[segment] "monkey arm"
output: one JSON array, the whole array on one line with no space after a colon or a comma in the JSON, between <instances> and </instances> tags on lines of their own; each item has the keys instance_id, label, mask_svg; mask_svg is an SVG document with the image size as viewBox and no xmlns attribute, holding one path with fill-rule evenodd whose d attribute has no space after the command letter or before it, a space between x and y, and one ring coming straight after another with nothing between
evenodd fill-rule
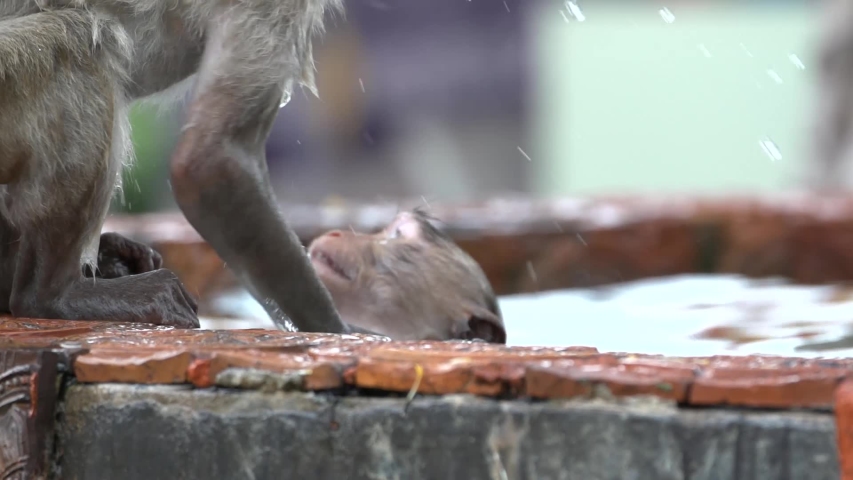
<instances>
[{"instance_id":1,"label":"monkey arm","mask_svg":"<svg viewBox=\"0 0 853 480\"><path fill-rule=\"evenodd\" d=\"M310 54L310 46L305 43L312 25L322 16L321 2L309 0L300 12L291 1L246 3L242 9L232 8L214 16L209 24L208 37L193 98L187 112L187 122L172 159L171 178L176 200L188 220L215 249L226 263L273 314L279 309L302 331L341 333L349 330L341 321L328 292L316 276L303 247L279 210L268 175L264 149L266 138L279 109L286 82L300 75ZM286 319L275 314L273 320L283 327Z\"/></svg>"}]
</instances>

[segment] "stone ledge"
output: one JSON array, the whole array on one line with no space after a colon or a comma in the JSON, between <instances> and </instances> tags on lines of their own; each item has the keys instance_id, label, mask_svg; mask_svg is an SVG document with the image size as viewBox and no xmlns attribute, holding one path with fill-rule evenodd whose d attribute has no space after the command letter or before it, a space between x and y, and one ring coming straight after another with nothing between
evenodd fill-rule
<instances>
[{"instance_id":1,"label":"stone ledge","mask_svg":"<svg viewBox=\"0 0 853 480\"><path fill-rule=\"evenodd\" d=\"M775 413L726 410L687 410L651 400L535 403L481 399L469 396L423 397L408 403L403 399L347 398L299 393L267 393L220 390L190 390L174 387L103 384L72 386L67 392L58 429L58 478L88 479L119 478L126 479L187 478L270 479L276 478L347 479L391 478L420 479L543 479L547 478L697 480L727 478L836 480L839 476L832 416L824 413Z\"/></svg>"},{"instance_id":2,"label":"stone ledge","mask_svg":"<svg viewBox=\"0 0 853 480\"><path fill-rule=\"evenodd\" d=\"M521 478L550 478L562 470L588 478L620 478L616 468L644 472L639 478L717 478L720 472L736 471L740 478L838 478L839 461L848 480L853 459L853 359L831 360L772 357L670 357L599 352L591 347L537 348L449 342L389 342L377 337L306 334L268 330L178 330L131 324L0 318L0 353L53 351L68 359L66 371L77 378L65 399L60 425L62 478L98 478L103 472L149 475L162 468L194 478L242 478L234 468L249 468L257 478L268 478L284 463L268 458L270 445L289 462L304 456L311 457L291 467L301 474L325 462L333 479L343 464L360 476L401 474L401 478L461 478L432 476L462 472L465 478L482 478L483 469L495 469L495 450L503 467L525 472ZM406 398L423 393L407 408ZM734 407L753 410L725 411L715 409ZM544 460L539 450L554 451ZM838 425L837 445L832 409Z\"/></svg>"},{"instance_id":3,"label":"stone ledge","mask_svg":"<svg viewBox=\"0 0 853 480\"><path fill-rule=\"evenodd\" d=\"M430 212L442 220L446 230L483 268L498 294L593 286L645 278L699 272L739 273L753 277L783 276L799 283L813 284L853 280L853 252L847 247L853 243L853 197L820 197L796 194L780 196L728 196L723 198L679 196L649 197L568 198L549 201L498 199L475 204L431 205ZM192 290L204 296L237 283L217 255L178 213L109 217L104 231L116 231L153 245L164 257L165 266L175 271ZM300 238L306 243L328 229L375 230L384 225L399 209L394 205L317 206L290 205L282 207Z\"/></svg>"},{"instance_id":4,"label":"stone ledge","mask_svg":"<svg viewBox=\"0 0 853 480\"><path fill-rule=\"evenodd\" d=\"M471 394L488 397L550 399L651 396L693 406L731 406L780 409L802 408L827 410L833 407L837 386L846 379L853 379L853 359L831 360L759 356L671 357L600 352L589 347L539 348L448 342L388 342L378 337L358 335L348 336L286 332L274 330L178 330L130 324L11 319L0 322L0 349L60 349L72 354L71 371L81 383L190 384L200 388L227 386L246 381L254 385L264 384L264 376L288 375L291 387L307 391L367 389L401 394L416 393L436 395ZM234 371L250 371L256 380L236 378ZM231 376L219 378L227 371Z\"/></svg>"}]
</instances>

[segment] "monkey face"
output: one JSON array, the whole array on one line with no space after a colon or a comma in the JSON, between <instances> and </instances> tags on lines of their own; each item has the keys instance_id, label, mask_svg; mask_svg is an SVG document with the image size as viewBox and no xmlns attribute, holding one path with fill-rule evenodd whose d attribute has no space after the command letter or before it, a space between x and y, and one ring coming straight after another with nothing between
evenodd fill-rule
<instances>
[{"instance_id":1,"label":"monkey face","mask_svg":"<svg viewBox=\"0 0 853 480\"><path fill-rule=\"evenodd\" d=\"M432 225L424 211L402 212L385 228L373 235L335 230L318 237L308 246L311 261L319 277L330 292L340 314L347 323L369 329L398 340L417 340L478 339L505 344L506 336L498 306L490 285L480 267L447 236Z\"/></svg>"}]
</instances>

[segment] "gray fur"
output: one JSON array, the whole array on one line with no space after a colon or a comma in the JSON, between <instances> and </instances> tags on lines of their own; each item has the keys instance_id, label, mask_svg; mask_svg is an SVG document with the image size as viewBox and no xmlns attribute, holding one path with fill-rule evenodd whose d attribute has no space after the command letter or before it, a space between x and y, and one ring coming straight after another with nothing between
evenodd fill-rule
<instances>
[{"instance_id":1,"label":"gray fur","mask_svg":"<svg viewBox=\"0 0 853 480\"><path fill-rule=\"evenodd\" d=\"M811 187L827 191L853 187L853 4L850 0L826 0L823 4L823 16L818 46L817 81L817 98L813 130L813 154L807 164L807 181Z\"/></svg>"},{"instance_id":2,"label":"gray fur","mask_svg":"<svg viewBox=\"0 0 853 480\"><path fill-rule=\"evenodd\" d=\"M262 263L234 236L220 240L214 231L236 218L239 212L229 213L230 218L216 218L229 202L193 202L199 193L220 198L224 189L234 191L235 199L278 228L279 238L265 241L295 243L292 233L274 209L268 188L262 147L286 84L296 81L314 90L310 36L321 29L325 9L341 7L339 0L1 0L0 5L0 309L14 314L69 318L112 319L147 317L148 321L187 324L191 304L177 279L158 271L116 279L98 281L108 286L81 286L81 263L94 267L98 251L99 235L115 186L120 186L121 168L132 160L127 113L131 101L146 98L167 102L183 96L190 87L197 93L191 108L182 151L173 163L173 172L182 172L183 209L228 261L269 296L276 278L240 271L242 257L250 269ZM329 299L316 278L307 278L312 302L326 308L324 321L333 331L342 329ZM199 180L194 180L201 153L193 152L215 148L221 153ZM293 245L279 254L282 265L295 265L298 277L311 268L305 259L295 260ZM155 291L176 304L149 309ZM224 173L232 187L212 187L208 180ZM294 303L286 294L276 294L281 303Z\"/></svg>"},{"instance_id":3,"label":"gray fur","mask_svg":"<svg viewBox=\"0 0 853 480\"><path fill-rule=\"evenodd\" d=\"M853 103L853 3L848 0L825 0L823 7L823 18L818 47L817 82L817 96L813 142L813 155L807 165L807 180L811 187L826 190L849 187L853 180L853 175L847 172L853 165Z\"/></svg>"}]
</instances>

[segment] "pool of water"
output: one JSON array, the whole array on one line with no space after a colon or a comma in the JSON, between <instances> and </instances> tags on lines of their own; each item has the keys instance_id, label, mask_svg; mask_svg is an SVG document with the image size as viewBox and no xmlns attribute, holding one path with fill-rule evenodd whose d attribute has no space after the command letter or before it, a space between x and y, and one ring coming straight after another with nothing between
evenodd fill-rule
<instances>
[{"instance_id":1,"label":"pool of water","mask_svg":"<svg viewBox=\"0 0 853 480\"><path fill-rule=\"evenodd\" d=\"M511 346L562 346L577 345L596 346L599 350L672 355L765 354L823 357L853 356L853 286L812 286L792 285L780 280L753 280L738 276L687 275L631 282L602 289L576 289L505 296L499 299ZM215 301L216 311L236 318L202 318L202 328L271 328L273 324L262 308L247 293L240 291L224 295Z\"/></svg>"}]
</instances>

